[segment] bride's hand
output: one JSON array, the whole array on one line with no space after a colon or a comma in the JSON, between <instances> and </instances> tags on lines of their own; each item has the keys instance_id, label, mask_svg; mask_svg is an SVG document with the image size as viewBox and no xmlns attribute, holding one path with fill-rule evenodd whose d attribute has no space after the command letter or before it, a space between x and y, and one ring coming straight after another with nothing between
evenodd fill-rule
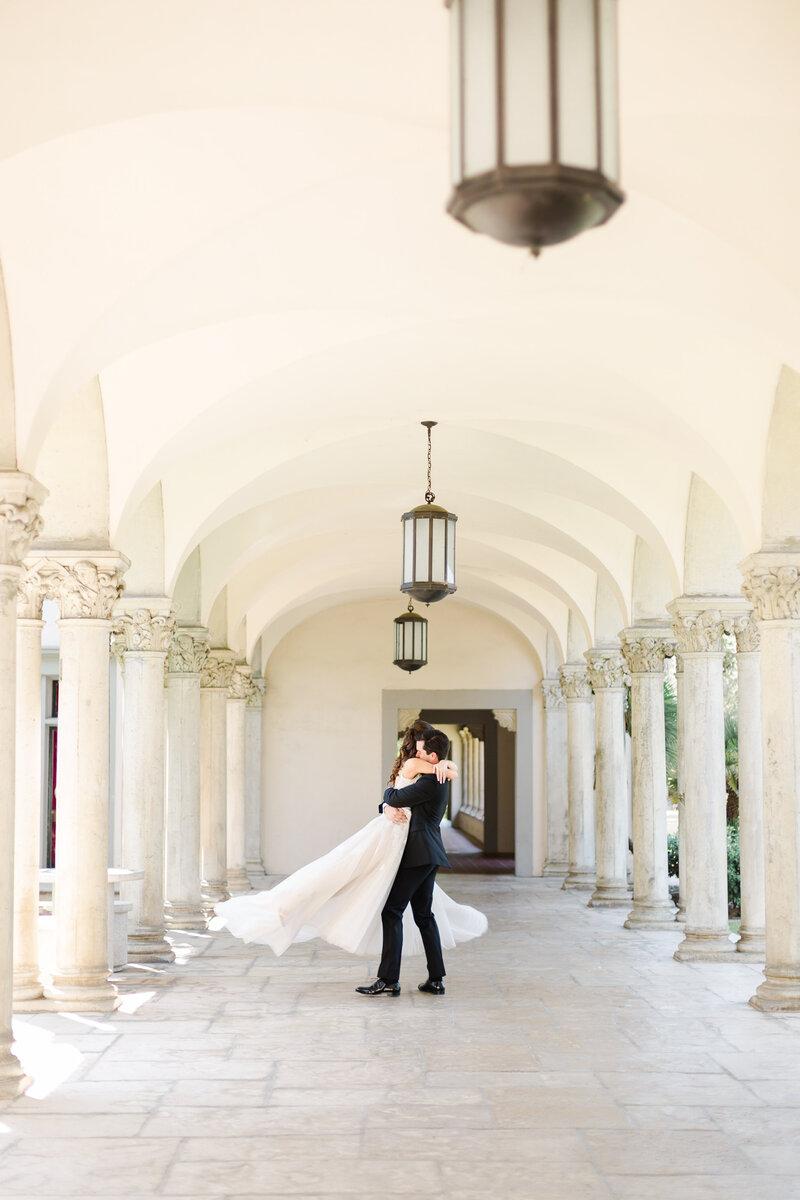
<instances>
[{"instance_id":1,"label":"bride's hand","mask_svg":"<svg viewBox=\"0 0 800 1200\"><path fill-rule=\"evenodd\" d=\"M385 816L395 824L405 823L407 819L405 812L401 809L395 808L390 805L385 805L383 811Z\"/></svg>"}]
</instances>

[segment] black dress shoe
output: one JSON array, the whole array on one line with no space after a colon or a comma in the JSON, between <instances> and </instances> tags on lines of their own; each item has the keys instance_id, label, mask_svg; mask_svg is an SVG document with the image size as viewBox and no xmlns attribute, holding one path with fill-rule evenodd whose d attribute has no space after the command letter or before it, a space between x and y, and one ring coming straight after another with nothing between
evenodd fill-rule
<instances>
[{"instance_id":1,"label":"black dress shoe","mask_svg":"<svg viewBox=\"0 0 800 1200\"><path fill-rule=\"evenodd\" d=\"M442 980L433 980L429 979L417 986L419 991L436 995L445 995L445 987Z\"/></svg>"},{"instance_id":2,"label":"black dress shoe","mask_svg":"<svg viewBox=\"0 0 800 1200\"><path fill-rule=\"evenodd\" d=\"M377 979L370 985L356 987L355 991L360 994L372 996L388 995L389 996L396 996L400 994L401 990L399 983L391 983L381 979Z\"/></svg>"}]
</instances>

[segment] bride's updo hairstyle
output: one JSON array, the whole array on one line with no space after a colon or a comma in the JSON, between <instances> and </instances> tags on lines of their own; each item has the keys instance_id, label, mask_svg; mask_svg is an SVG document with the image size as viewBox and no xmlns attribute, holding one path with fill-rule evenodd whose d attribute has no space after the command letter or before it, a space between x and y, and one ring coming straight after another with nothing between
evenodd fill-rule
<instances>
[{"instance_id":1,"label":"bride's updo hairstyle","mask_svg":"<svg viewBox=\"0 0 800 1200\"><path fill-rule=\"evenodd\" d=\"M424 739L426 735L434 731L434 727L430 723L418 719L406 730L398 755L394 763L388 783L389 786L393 786L403 765L407 760L416 756L416 741Z\"/></svg>"}]
</instances>

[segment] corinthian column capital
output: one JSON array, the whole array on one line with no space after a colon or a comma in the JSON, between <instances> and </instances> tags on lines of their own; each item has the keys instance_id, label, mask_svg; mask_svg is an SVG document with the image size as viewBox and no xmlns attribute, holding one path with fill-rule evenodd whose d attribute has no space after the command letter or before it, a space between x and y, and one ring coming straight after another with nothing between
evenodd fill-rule
<instances>
[{"instance_id":1,"label":"corinthian column capital","mask_svg":"<svg viewBox=\"0 0 800 1200\"><path fill-rule=\"evenodd\" d=\"M41 619L43 602L46 592L46 586L39 572L34 569L28 568L20 581L17 602L17 619L37 620Z\"/></svg>"},{"instance_id":2,"label":"corinthian column capital","mask_svg":"<svg viewBox=\"0 0 800 1200\"><path fill-rule=\"evenodd\" d=\"M747 606L741 597L704 597L682 596L671 602L667 607L672 617L672 627L681 654L723 654L723 633L734 633L736 621L748 617Z\"/></svg>"},{"instance_id":3,"label":"corinthian column capital","mask_svg":"<svg viewBox=\"0 0 800 1200\"><path fill-rule=\"evenodd\" d=\"M755 620L762 622L785 620L800 620L800 552L763 551L752 555L741 563L739 568L743 575L742 591L747 599L753 604Z\"/></svg>"},{"instance_id":4,"label":"corinthian column capital","mask_svg":"<svg viewBox=\"0 0 800 1200\"><path fill-rule=\"evenodd\" d=\"M757 653L760 648L760 634L758 625L752 613L735 618L732 624L732 630L736 639L737 653Z\"/></svg>"},{"instance_id":5,"label":"corinthian column capital","mask_svg":"<svg viewBox=\"0 0 800 1200\"><path fill-rule=\"evenodd\" d=\"M226 691L230 688L234 669L233 652L225 648L215 648L210 650L202 669L201 687L207 689L224 690Z\"/></svg>"},{"instance_id":6,"label":"corinthian column capital","mask_svg":"<svg viewBox=\"0 0 800 1200\"><path fill-rule=\"evenodd\" d=\"M544 678L541 682L541 689L546 711L557 711L566 709L566 702L559 678Z\"/></svg>"},{"instance_id":7,"label":"corinthian column capital","mask_svg":"<svg viewBox=\"0 0 800 1200\"><path fill-rule=\"evenodd\" d=\"M167 659L167 669L169 674L201 674L209 654L210 636L208 630L200 626L177 626L171 639Z\"/></svg>"},{"instance_id":8,"label":"corinthian column capital","mask_svg":"<svg viewBox=\"0 0 800 1200\"><path fill-rule=\"evenodd\" d=\"M253 676L249 685L247 699L247 706L249 710L253 710L260 711L263 705L263 699L266 689L266 679L260 676Z\"/></svg>"},{"instance_id":9,"label":"corinthian column capital","mask_svg":"<svg viewBox=\"0 0 800 1200\"><path fill-rule=\"evenodd\" d=\"M20 566L28 552L33 541L39 536L43 525L39 510L41 504L48 494L46 489L30 476L22 472L0 472L0 565Z\"/></svg>"},{"instance_id":10,"label":"corinthian column capital","mask_svg":"<svg viewBox=\"0 0 800 1200\"><path fill-rule=\"evenodd\" d=\"M622 690L628 685L630 681L625 662L620 651L616 649L594 648L584 653L588 665L587 669L589 680L593 691L604 690Z\"/></svg>"},{"instance_id":11,"label":"corinthian column capital","mask_svg":"<svg viewBox=\"0 0 800 1200\"><path fill-rule=\"evenodd\" d=\"M229 699L247 701L252 675L252 668L246 664L234 664L229 685Z\"/></svg>"},{"instance_id":12,"label":"corinthian column capital","mask_svg":"<svg viewBox=\"0 0 800 1200\"><path fill-rule=\"evenodd\" d=\"M630 674L644 674L663 673L664 658L673 656L675 649L675 641L671 628L664 626L633 626L620 632L621 651Z\"/></svg>"},{"instance_id":13,"label":"corinthian column capital","mask_svg":"<svg viewBox=\"0 0 800 1200\"><path fill-rule=\"evenodd\" d=\"M110 619L123 591L123 576L129 565L129 559L113 550L76 551L58 550L28 559L29 568L40 576L44 589L44 595L58 603L62 619Z\"/></svg>"},{"instance_id":14,"label":"corinthian column capital","mask_svg":"<svg viewBox=\"0 0 800 1200\"><path fill-rule=\"evenodd\" d=\"M567 701L589 699L593 696L586 667L580 664L569 663L559 667L559 675L562 691Z\"/></svg>"},{"instance_id":15,"label":"corinthian column capital","mask_svg":"<svg viewBox=\"0 0 800 1200\"><path fill-rule=\"evenodd\" d=\"M166 655L175 629L175 605L167 598L157 600L139 598L135 600L125 600L123 610L116 612L112 634L112 651L118 656L128 653L145 653Z\"/></svg>"}]
</instances>

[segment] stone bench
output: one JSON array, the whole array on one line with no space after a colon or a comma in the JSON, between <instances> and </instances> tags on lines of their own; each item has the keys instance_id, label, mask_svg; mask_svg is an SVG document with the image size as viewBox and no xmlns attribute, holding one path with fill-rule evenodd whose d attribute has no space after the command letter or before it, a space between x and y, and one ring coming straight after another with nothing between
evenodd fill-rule
<instances>
[{"instance_id":1,"label":"stone bench","mask_svg":"<svg viewBox=\"0 0 800 1200\"><path fill-rule=\"evenodd\" d=\"M128 914L132 908L132 904L119 898L117 891L120 884L143 880L145 872L141 870L112 867L107 870L108 938L108 963L110 971L126 966L128 959L127 947L128 941ZM39 916L40 965L44 968L55 965L55 914L57 902L55 895L56 868L41 868L39 872L40 896L51 896L51 914Z\"/></svg>"}]
</instances>

